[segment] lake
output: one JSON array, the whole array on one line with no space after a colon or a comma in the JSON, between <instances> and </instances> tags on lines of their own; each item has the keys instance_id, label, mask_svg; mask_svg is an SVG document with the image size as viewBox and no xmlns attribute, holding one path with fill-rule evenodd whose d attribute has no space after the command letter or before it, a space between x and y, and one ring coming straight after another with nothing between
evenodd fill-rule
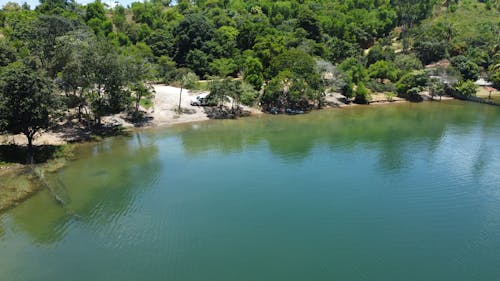
<instances>
[{"instance_id":1,"label":"lake","mask_svg":"<svg viewBox=\"0 0 500 281\"><path fill-rule=\"evenodd\" d=\"M272 280L416 280L500 280L500 107L452 101L356 107L320 111L298 116L260 116L235 120L219 120L140 131L129 136L110 138L99 143L78 145L73 161L56 173L46 175L47 181L61 193L67 205L58 205L50 193L44 190L17 207L0 215L0 281L117 280L241 281Z\"/></svg>"}]
</instances>

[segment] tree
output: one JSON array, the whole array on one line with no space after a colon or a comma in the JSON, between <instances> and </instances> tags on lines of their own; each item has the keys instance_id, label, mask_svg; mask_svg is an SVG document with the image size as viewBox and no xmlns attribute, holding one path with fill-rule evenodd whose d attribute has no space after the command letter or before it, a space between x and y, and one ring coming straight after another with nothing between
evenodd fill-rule
<instances>
[{"instance_id":1,"label":"tree","mask_svg":"<svg viewBox=\"0 0 500 281\"><path fill-rule=\"evenodd\" d=\"M353 83L349 81L346 83L345 83L341 90L342 95L346 97L348 100L353 97L355 93L353 87Z\"/></svg>"},{"instance_id":2,"label":"tree","mask_svg":"<svg viewBox=\"0 0 500 281\"><path fill-rule=\"evenodd\" d=\"M315 73L315 69L316 63L312 57L308 54L300 50L296 49L291 49L284 52L277 56L272 59L270 69L270 76L276 76L279 72L287 70L298 75L305 76L309 75L311 73Z\"/></svg>"},{"instance_id":3,"label":"tree","mask_svg":"<svg viewBox=\"0 0 500 281\"><path fill-rule=\"evenodd\" d=\"M189 52L196 49L200 50L204 47L205 43L212 39L215 32L214 28L207 18L200 14L188 14L174 31L174 34L176 46L175 61L180 65L185 66L186 58Z\"/></svg>"},{"instance_id":4,"label":"tree","mask_svg":"<svg viewBox=\"0 0 500 281\"><path fill-rule=\"evenodd\" d=\"M370 95L368 88L367 90L363 83L359 83L357 86L355 93L355 97L354 102L360 104L367 104L369 103L371 98Z\"/></svg>"},{"instance_id":5,"label":"tree","mask_svg":"<svg viewBox=\"0 0 500 281\"><path fill-rule=\"evenodd\" d=\"M28 141L28 145L27 164L34 164L33 153L33 141L36 133L43 129L48 128L53 120L62 108L62 104L59 97L55 92L55 88L53 82L42 72L34 70L20 63L16 63L8 67L3 74L0 84L0 100L2 101L0 113L0 120L2 120L6 131L15 134L21 133L25 135Z\"/></svg>"},{"instance_id":6,"label":"tree","mask_svg":"<svg viewBox=\"0 0 500 281\"><path fill-rule=\"evenodd\" d=\"M397 69L402 71L405 72L422 69L423 65L421 61L413 54L399 54L394 58L394 63Z\"/></svg>"},{"instance_id":7,"label":"tree","mask_svg":"<svg viewBox=\"0 0 500 281\"><path fill-rule=\"evenodd\" d=\"M190 50L186 57L185 62L186 67L187 67L193 70L197 75L202 76L203 76L208 73L209 63L209 57L202 51L198 49Z\"/></svg>"},{"instance_id":8,"label":"tree","mask_svg":"<svg viewBox=\"0 0 500 281\"><path fill-rule=\"evenodd\" d=\"M182 75L180 83L181 85L179 96L179 101L178 110L179 114L182 113L181 105L182 99L182 94L183 88L187 88L188 89L194 87L197 81L198 81L198 77L194 73L190 72L185 73L187 74Z\"/></svg>"},{"instance_id":9,"label":"tree","mask_svg":"<svg viewBox=\"0 0 500 281\"><path fill-rule=\"evenodd\" d=\"M358 44L353 43L334 37L326 43L327 53L327 57L329 61L333 63L337 63L350 57L353 57L361 53L361 49Z\"/></svg>"},{"instance_id":10,"label":"tree","mask_svg":"<svg viewBox=\"0 0 500 281\"><path fill-rule=\"evenodd\" d=\"M261 87L263 82L263 68L262 64L258 58L250 57L248 57L245 62L244 70L245 68L244 76L244 80L253 86L255 90L260 90Z\"/></svg>"},{"instance_id":11,"label":"tree","mask_svg":"<svg viewBox=\"0 0 500 281\"><path fill-rule=\"evenodd\" d=\"M16 49L8 41L0 39L0 67L6 66L16 60L17 54Z\"/></svg>"},{"instance_id":12,"label":"tree","mask_svg":"<svg viewBox=\"0 0 500 281\"><path fill-rule=\"evenodd\" d=\"M163 81L168 84L168 83L172 82L175 78L176 72L176 63L170 57L166 56L162 56L157 59L157 70L158 78L162 81Z\"/></svg>"},{"instance_id":13,"label":"tree","mask_svg":"<svg viewBox=\"0 0 500 281\"><path fill-rule=\"evenodd\" d=\"M439 96L441 101L442 96L445 94L445 86L443 82L439 79L435 78L431 78L430 80L429 78L429 91L433 99L435 96Z\"/></svg>"},{"instance_id":14,"label":"tree","mask_svg":"<svg viewBox=\"0 0 500 281\"><path fill-rule=\"evenodd\" d=\"M455 91L460 95L461 95L467 98L473 96L475 96L477 91L478 86L472 81L470 80L461 80L463 81L459 81L455 87Z\"/></svg>"},{"instance_id":15,"label":"tree","mask_svg":"<svg viewBox=\"0 0 500 281\"><path fill-rule=\"evenodd\" d=\"M302 9L299 13L297 18L298 24L298 26L302 28L307 31L307 38L317 41L321 40L321 30L319 24L319 22L314 13L309 9Z\"/></svg>"},{"instance_id":16,"label":"tree","mask_svg":"<svg viewBox=\"0 0 500 281\"><path fill-rule=\"evenodd\" d=\"M368 77L367 71L366 70L360 62L355 58L349 58L344 61L339 65L339 69L344 73L347 79L351 82L356 84L357 83L365 81Z\"/></svg>"},{"instance_id":17,"label":"tree","mask_svg":"<svg viewBox=\"0 0 500 281\"><path fill-rule=\"evenodd\" d=\"M392 81L396 80L397 75L395 66L390 62L384 60L380 60L372 64L368 69L368 73L371 78L375 79L379 79L383 82L383 79L388 79Z\"/></svg>"},{"instance_id":18,"label":"tree","mask_svg":"<svg viewBox=\"0 0 500 281\"><path fill-rule=\"evenodd\" d=\"M396 88L398 92L398 93L404 95L405 93L406 95L409 90L414 88L420 90L428 84L428 79L426 74L422 71L413 71L415 72L408 73L403 76L396 84Z\"/></svg>"},{"instance_id":19,"label":"tree","mask_svg":"<svg viewBox=\"0 0 500 281\"><path fill-rule=\"evenodd\" d=\"M133 84L131 89L134 93L135 101L135 112L136 116L139 112L139 109L140 103L143 98L150 99L154 97L154 90L152 86L141 82L136 82L138 83Z\"/></svg>"},{"instance_id":20,"label":"tree","mask_svg":"<svg viewBox=\"0 0 500 281\"><path fill-rule=\"evenodd\" d=\"M381 60L389 61L394 60L395 56L395 53L393 49L389 47L384 48L379 44L375 44L369 51L367 57L367 66L369 66Z\"/></svg>"},{"instance_id":21,"label":"tree","mask_svg":"<svg viewBox=\"0 0 500 281\"><path fill-rule=\"evenodd\" d=\"M212 63L209 64L210 72L218 76L225 77L232 75L231 76L236 74L238 70L238 66L234 61L232 58L222 58L214 60Z\"/></svg>"},{"instance_id":22,"label":"tree","mask_svg":"<svg viewBox=\"0 0 500 281\"><path fill-rule=\"evenodd\" d=\"M241 84L241 94L239 100L243 104L249 106L253 105L257 98L259 93L258 93L252 85L244 81Z\"/></svg>"},{"instance_id":23,"label":"tree","mask_svg":"<svg viewBox=\"0 0 500 281\"><path fill-rule=\"evenodd\" d=\"M269 107L273 107L283 109L297 109L306 110L310 109L309 101L314 101L319 100L323 91L319 85L321 84L321 80L318 74L314 73L317 78L316 82L312 80L309 82L303 77L288 70L282 70L277 76L270 80L264 91L262 98L263 104Z\"/></svg>"},{"instance_id":24,"label":"tree","mask_svg":"<svg viewBox=\"0 0 500 281\"><path fill-rule=\"evenodd\" d=\"M239 98L239 93L234 93L239 91L237 83L229 78L224 78L226 79L212 81L210 85L210 92L209 97L219 105L219 106L228 101L230 96L238 96Z\"/></svg>"},{"instance_id":25,"label":"tree","mask_svg":"<svg viewBox=\"0 0 500 281\"><path fill-rule=\"evenodd\" d=\"M458 55L460 56L453 57L451 60L451 64L459 71L462 76L464 80L472 80L474 81L478 79L479 73L479 66L475 63L470 60L466 57L462 55Z\"/></svg>"},{"instance_id":26,"label":"tree","mask_svg":"<svg viewBox=\"0 0 500 281\"><path fill-rule=\"evenodd\" d=\"M433 0L391 0L391 4L394 5L397 14L399 18L399 22L402 26L402 30L403 48L406 52L409 46L408 41L408 30L412 28L415 23L424 18L432 11L433 4Z\"/></svg>"},{"instance_id":27,"label":"tree","mask_svg":"<svg viewBox=\"0 0 500 281\"><path fill-rule=\"evenodd\" d=\"M500 59L499 62L495 64L492 64L489 69L489 79L497 89L500 89Z\"/></svg>"},{"instance_id":28,"label":"tree","mask_svg":"<svg viewBox=\"0 0 500 281\"><path fill-rule=\"evenodd\" d=\"M445 57L446 53L446 45L444 41L434 38L428 41L420 40L414 43L413 49L418 57L424 64L428 64L439 60Z\"/></svg>"}]
</instances>

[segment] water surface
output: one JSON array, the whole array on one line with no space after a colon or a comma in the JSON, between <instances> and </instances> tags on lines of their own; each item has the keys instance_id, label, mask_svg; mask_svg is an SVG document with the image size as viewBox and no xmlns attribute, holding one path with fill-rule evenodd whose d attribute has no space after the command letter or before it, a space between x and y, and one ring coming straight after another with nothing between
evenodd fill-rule
<instances>
[{"instance_id":1,"label":"water surface","mask_svg":"<svg viewBox=\"0 0 500 281\"><path fill-rule=\"evenodd\" d=\"M47 175L49 182L63 191L68 203L65 207L58 206L49 193L43 191L18 207L0 215L0 280L177 280L181 281L218 280L416 280L500 280L500 111L498 107L460 102L431 103L360 107L316 112L302 116L263 116L238 120L214 121L139 132L127 137L111 138L97 144L87 144L77 148L75 160L55 174Z\"/></svg>"}]
</instances>

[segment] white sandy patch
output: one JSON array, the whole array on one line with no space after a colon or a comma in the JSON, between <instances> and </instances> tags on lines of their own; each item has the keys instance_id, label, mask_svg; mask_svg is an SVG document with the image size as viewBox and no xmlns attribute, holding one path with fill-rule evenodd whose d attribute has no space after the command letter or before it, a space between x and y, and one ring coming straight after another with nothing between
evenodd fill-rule
<instances>
[{"instance_id":1,"label":"white sandy patch","mask_svg":"<svg viewBox=\"0 0 500 281\"><path fill-rule=\"evenodd\" d=\"M149 115L153 117L152 124L156 126L161 126L198 121L208 120L208 118L204 112L203 107L193 106L190 105L190 101L195 97L202 93L198 92L194 92L184 89L182 90L181 107L184 111L188 111L190 113L185 113L179 114L177 111L179 103L179 98L180 88L163 85L153 85L155 92L154 107L152 111Z\"/></svg>"}]
</instances>

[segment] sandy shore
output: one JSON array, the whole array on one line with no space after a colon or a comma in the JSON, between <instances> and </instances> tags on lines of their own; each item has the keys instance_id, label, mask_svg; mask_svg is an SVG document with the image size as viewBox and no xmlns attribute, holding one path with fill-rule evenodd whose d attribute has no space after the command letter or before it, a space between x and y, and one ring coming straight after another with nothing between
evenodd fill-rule
<instances>
[{"instance_id":1,"label":"sandy shore","mask_svg":"<svg viewBox=\"0 0 500 281\"><path fill-rule=\"evenodd\" d=\"M149 116L153 118L151 122L151 126L163 126L182 123L207 120L209 119L205 113L203 107L193 106L190 105L190 101L196 96L204 92L195 92L184 89L182 90L181 107L184 113L180 114L177 112L179 101L180 88L162 85L154 85L155 93L154 108L149 112Z\"/></svg>"},{"instance_id":2,"label":"sandy shore","mask_svg":"<svg viewBox=\"0 0 500 281\"><path fill-rule=\"evenodd\" d=\"M158 84L153 86L155 91L154 106L150 110L142 109L146 114L149 119L148 123L144 124L144 127L162 127L177 124L203 121L209 119L203 107L193 106L190 103L192 99L198 95L206 92L182 89L181 106L183 113L179 115L178 110L180 88ZM39 133L34 140L34 145L62 145L67 143L86 139L89 135L84 136L81 129L69 126L56 132L50 132L44 131ZM117 115L107 116L101 119L104 124L120 125L125 128L135 128L134 124L128 122L123 114L115 114ZM27 141L24 135L21 134L17 135L0 135L0 145L11 144L22 145L26 145ZM353 106L354 104L346 104L343 96L337 93L333 93L326 96L327 107L340 107ZM393 103L406 102L406 100L394 96L390 102L385 94L373 94L371 104L388 104ZM252 115L261 114L261 110L254 108L244 107L244 109L250 111ZM427 93L422 93L423 97L427 100L431 98ZM452 98L443 96L443 100Z\"/></svg>"},{"instance_id":3,"label":"sandy shore","mask_svg":"<svg viewBox=\"0 0 500 281\"><path fill-rule=\"evenodd\" d=\"M209 119L205 113L203 107L191 106L190 101L196 96L203 92L195 92L183 89L182 93L181 106L184 113L180 114L177 112L179 101L180 88L163 85L153 85L155 92L154 107L148 110L142 109L151 120L145 126L157 127L158 126L166 126L183 123L202 121ZM84 136L78 134L78 130L72 127L63 128L57 132L53 132L43 131L36 135L34 142L35 145L61 145L70 142L77 141ZM123 114L118 114L110 116L106 116L102 118L103 124L121 125L125 128L133 128L134 124L128 122ZM19 134L17 135L0 135L0 145L10 144L23 145L27 144L26 136Z\"/></svg>"}]
</instances>

